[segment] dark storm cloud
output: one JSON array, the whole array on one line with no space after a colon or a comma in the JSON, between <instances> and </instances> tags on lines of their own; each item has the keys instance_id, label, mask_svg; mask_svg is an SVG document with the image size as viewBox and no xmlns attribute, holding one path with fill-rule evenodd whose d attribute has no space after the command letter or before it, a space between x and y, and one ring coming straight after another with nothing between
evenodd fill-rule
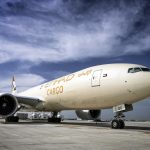
<instances>
[{"instance_id":1,"label":"dark storm cloud","mask_svg":"<svg viewBox=\"0 0 150 150\"><path fill-rule=\"evenodd\" d=\"M40 63L41 61L54 62L87 59L85 58L101 57L120 56L118 55L137 54L142 53L150 50L150 35L149 37L150 30L149 23L150 25L149 17L150 13L149 9L150 5L149 1L143 0L132 1L122 0L108 0L110 1L102 0L101 1L95 0L32 0L28 1L24 0L7 0L5 1L0 1L0 63L6 62L14 60L29 61L36 63Z\"/></svg>"}]
</instances>

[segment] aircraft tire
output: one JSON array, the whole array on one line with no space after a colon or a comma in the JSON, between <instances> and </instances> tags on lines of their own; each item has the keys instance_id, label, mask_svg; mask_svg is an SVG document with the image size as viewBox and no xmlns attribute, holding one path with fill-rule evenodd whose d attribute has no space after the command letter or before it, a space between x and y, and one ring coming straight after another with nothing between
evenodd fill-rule
<instances>
[{"instance_id":1,"label":"aircraft tire","mask_svg":"<svg viewBox=\"0 0 150 150\"><path fill-rule=\"evenodd\" d=\"M6 122L18 122L19 121L19 117L17 116L10 116L6 118L5 121Z\"/></svg>"},{"instance_id":2,"label":"aircraft tire","mask_svg":"<svg viewBox=\"0 0 150 150\"><path fill-rule=\"evenodd\" d=\"M111 126L113 129L119 129L120 128L120 124L119 120L115 119L113 121L112 119Z\"/></svg>"},{"instance_id":3,"label":"aircraft tire","mask_svg":"<svg viewBox=\"0 0 150 150\"><path fill-rule=\"evenodd\" d=\"M61 118L48 118L48 122L53 123L60 123L61 122Z\"/></svg>"},{"instance_id":4,"label":"aircraft tire","mask_svg":"<svg viewBox=\"0 0 150 150\"><path fill-rule=\"evenodd\" d=\"M124 121L120 119L119 122L120 123L119 127L120 129L124 129L125 125Z\"/></svg>"}]
</instances>

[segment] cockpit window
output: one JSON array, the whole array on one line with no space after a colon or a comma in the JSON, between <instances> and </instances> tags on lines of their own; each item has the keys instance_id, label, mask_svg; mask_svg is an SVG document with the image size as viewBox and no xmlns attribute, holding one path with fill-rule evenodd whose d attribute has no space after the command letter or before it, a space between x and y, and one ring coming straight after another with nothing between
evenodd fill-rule
<instances>
[{"instance_id":1,"label":"cockpit window","mask_svg":"<svg viewBox=\"0 0 150 150\"><path fill-rule=\"evenodd\" d=\"M134 68L129 68L128 71L128 73L134 73Z\"/></svg>"},{"instance_id":2,"label":"cockpit window","mask_svg":"<svg viewBox=\"0 0 150 150\"><path fill-rule=\"evenodd\" d=\"M136 67L134 68L130 68L128 69L128 73L134 73L143 71L144 72L150 72L150 69L148 68L144 68Z\"/></svg>"},{"instance_id":3,"label":"cockpit window","mask_svg":"<svg viewBox=\"0 0 150 150\"><path fill-rule=\"evenodd\" d=\"M142 68L141 67L142 71L146 72L150 72L150 69L148 68Z\"/></svg>"},{"instance_id":4,"label":"cockpit window","mask_svg":"<svg viewBox=\"0 0 150 150\"><path fill-rule=\"evenodd\" d=\"M138 72L142 71L141 68L137 67L135 69L134 67L134 72Z\"/></svg>"}]
</instances>

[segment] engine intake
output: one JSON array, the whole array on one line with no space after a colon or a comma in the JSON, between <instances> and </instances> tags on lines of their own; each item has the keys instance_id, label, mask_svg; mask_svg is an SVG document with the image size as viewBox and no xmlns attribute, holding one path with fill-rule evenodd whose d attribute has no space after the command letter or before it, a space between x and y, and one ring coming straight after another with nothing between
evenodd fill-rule
<instances>
[{"instance_id":1,"label":"engine intake","mask_svg":"<svg viewBox=\"0 0 150 150\"><path fill-rule=\"evenodd\" d=\"M14 95L8 94L4 94L0 96L0 116L7 117L12 115L17 111L18 107L18 102L16 98L17 97L12 96Z\"/></svg>"},{"instance_id":2,"label":"engine intake","mask_svg":"<svg viewBox=\"0 0 150 150\"><path fill-rule=\"evenodd\" d=\"M101 114L101 110L77 110L76 113L77 117L78 117L83 120L95 120L99 118Z\"/></svg>"}]
</instances>

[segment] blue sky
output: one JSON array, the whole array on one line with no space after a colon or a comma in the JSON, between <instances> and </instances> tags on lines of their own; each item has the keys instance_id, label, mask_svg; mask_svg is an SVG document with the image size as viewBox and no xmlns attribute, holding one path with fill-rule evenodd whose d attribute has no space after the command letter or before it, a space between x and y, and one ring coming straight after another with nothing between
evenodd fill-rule
<instances>
[{"instance_id":1,"label":"blue sky","mask_svg":"<svg viewBox=\"0 0 150 150\"><path fill-rule=\"evenodd\" d=\"M28 1L24 0L6 0L4 1L0 0L0 88L1 92L10 90L11 76L15 75L17 80L18 90L21 91L44 82L90 66L101 64L114 63L132 63L141 64L150 67L150 6L150 2L147 0L90 0L32 0ZM128 113L128 118L132 117L140 119L150 119L150 100L146 100L135 105L135 111ZM103 113L106 117L110 116L109 111Z\"/></svg>"}]
</instances>

